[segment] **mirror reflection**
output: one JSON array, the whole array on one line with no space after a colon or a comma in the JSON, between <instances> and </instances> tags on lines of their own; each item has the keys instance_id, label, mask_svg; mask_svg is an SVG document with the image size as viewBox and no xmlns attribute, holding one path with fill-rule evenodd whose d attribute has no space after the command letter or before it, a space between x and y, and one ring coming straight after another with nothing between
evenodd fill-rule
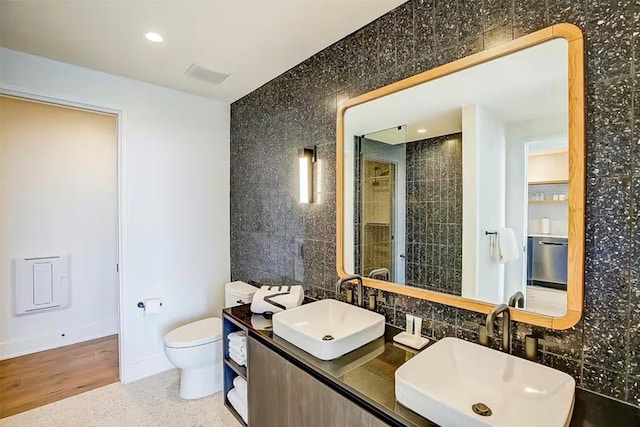
<instances>
[{"instance_id":1,"label":"mirror reflection","mask_svg":"<svg viewBox=\"0 0 640 427\"><path fill-rule=\"evenodd\" d=\"M492 303L505 303L537 313L558 317L566 313L569 177L568 156L567 41L556 39L347 109L344 116L345 196L345 267L347 272L396 283Z\"/></svg>"}]
</instances>

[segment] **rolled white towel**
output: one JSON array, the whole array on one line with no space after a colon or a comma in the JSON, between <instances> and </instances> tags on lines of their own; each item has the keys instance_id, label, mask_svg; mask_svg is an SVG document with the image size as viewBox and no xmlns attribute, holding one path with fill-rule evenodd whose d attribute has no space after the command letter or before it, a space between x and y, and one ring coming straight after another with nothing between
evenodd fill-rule
<instances>
[{"instance_id":1,"label":"rolled white towel","mask_svg":"<svg viewBox=\"0 0 640 427\"><path fill-rule=\"evenodd\" d=\"M247 400L247 383L245 379L239 376L237 376L233 379L233 383L235 388L238 392L239 395L245 404L246 406Z\"/></svg>"},{"instance_id":2,"label":"rolled white towel","mask_svg":"<svg viewBox=\"0 0 640 427\"><path fill-rule=\"evenodd\" d=\"M275 313L301 305L304 297L303 286L297 285L295 286L262 286L253 296L251 307L251 311L258 314L265 313Z\"/></svg>"},{"instance_id":3,"label":"rolled white towel","mask_svg":"<svg viewBox=\"0 0 640 427\"><path fill-rule=\"evenodd\" d=\"M229 357L240 366L244 366L246 362L245 356L241 354L240 354L230 351L229 353Z\"/></svg>"},{"instance_id":4,"label":"rolled white towel","mask_svg":"<svg viewBox=\"0 0 640 427\"><path fill-rule=\"evenodd\" d=\"M246 351L246 344L236 341L230 341L229 346L229 350L235 352L239 354L246 354L245 349Z\"/></svg>"},{"instance_id":5,"label":"rolled white towel","mask_svg":"<svg viewBox=\"0 0 640 427\"><path fill-rule=\"evenodd\" d=\"M247 405L243 401L235 387L228 392L227 397L229 402L238 413L246 424L248 422Z\"/></svg>"}]
</instances>

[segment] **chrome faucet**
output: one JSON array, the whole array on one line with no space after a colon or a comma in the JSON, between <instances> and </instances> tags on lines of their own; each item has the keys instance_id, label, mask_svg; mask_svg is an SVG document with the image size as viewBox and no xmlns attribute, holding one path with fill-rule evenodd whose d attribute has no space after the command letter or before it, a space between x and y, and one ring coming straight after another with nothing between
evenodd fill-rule
<instances>
[{"instance_id":1,"label":"chrome faucet","mask_svg":"<svg viewBox=\"0 0 640 427\"><path fill-rule=\"evenodd\" d=\"M390 271L386 268L379 268L371 271L368 276L370 278L374 278L374 279L380 276L383 278L380 280L389 281L390 281Z\"/></svg>"},{"instance_id":2,"label":"chrome faucet","mask_svg":"<svg viewBox=\"0 0 640 427\"><path fill-rule=\"evenodd\" d=\"M507 304L511 307L524 308L525 297L523 293L519 291L516 291L509 299L509 303Z\"/></svg>"},{"instance_id":3,"label":"chrome faucet","mask_svg":"<svg viewBox=\"0 0 640 427\"><path fill-rule=\"evenodd\" d=\"M353 280L357 280L357 305L361 307L363 306L363 284L362 277L358 275L352 275L341 278L337 281L335 289L336 297L338 297L341 291L342 285Z\"/></svg>"},{"instance_id":4,"label":"chrome faucet","mask_svg":"<svg viewBox=\"0 0 640 427\"><path fill-rule=\"evenodd\" d=\"M498 315L502 314L502 350L510 354L511 331L510 312L508 304L500 304L487 314L486 325L487 336L490 338L494 338L494 321Z\"/></svg>"}]
</instances>

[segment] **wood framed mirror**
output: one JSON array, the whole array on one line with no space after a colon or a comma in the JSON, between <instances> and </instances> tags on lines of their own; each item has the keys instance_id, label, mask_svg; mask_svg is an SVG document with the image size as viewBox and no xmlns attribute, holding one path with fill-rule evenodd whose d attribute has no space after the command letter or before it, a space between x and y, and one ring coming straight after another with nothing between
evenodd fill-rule
<instances>
[{"instance_id":1,"label":"wood framed mirror","mask_svg":"<svg viewBox=\"0 0 640 427\"><path fill-rule=\"evenodd\" d=\"M584 109L584 51L582 31L571 24L559 24L416 75L349 100L337 109L337 272L342 277L358 273L366 286L487 314L500 303L511 304L513 320L555 329L566 329L578 323L582 313L584 290L585 130Z\"/></svg>"}]
</instances>

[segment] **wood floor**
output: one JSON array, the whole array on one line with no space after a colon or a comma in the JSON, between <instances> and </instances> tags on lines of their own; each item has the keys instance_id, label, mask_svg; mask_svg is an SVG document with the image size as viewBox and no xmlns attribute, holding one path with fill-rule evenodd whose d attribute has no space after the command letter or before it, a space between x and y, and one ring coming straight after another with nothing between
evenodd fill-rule
<instances>
[{"instance_id":1,"label":"wood floor","mask_svg":"<svg viewBox=\"0 0 640 427\"><path fill-rule=\"evenodd\" d=\"M112 383L119 381L118 356L118 336L115 335L33 354L0 361L0 419Z\"/></svg>"}]
</instances>

